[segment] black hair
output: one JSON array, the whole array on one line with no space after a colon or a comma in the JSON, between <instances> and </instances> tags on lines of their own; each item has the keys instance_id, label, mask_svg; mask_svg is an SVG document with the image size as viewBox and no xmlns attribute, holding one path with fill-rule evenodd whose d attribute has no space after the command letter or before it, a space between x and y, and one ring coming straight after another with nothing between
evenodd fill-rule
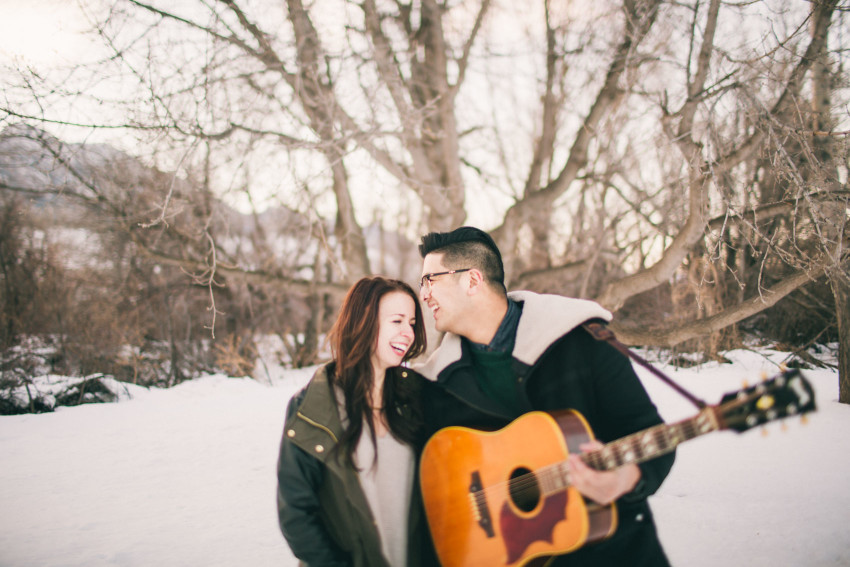
<instances>
[{"instance_id":1,"label":"black hair","mask_svg":"<svg viewBox=\"0 0 850 567\"><path fill-rule=\"evenodd\" d=\"M501 292L506 294L504 268L501 254L493 238L487 233L475 227L465 226L449 232L431 232L422 237L419 249L422 258L431 253L438 252L443 254L443 263L447 268L454 269L474 268L480 270L489 284Z\"/></svg>"}]
</instances>

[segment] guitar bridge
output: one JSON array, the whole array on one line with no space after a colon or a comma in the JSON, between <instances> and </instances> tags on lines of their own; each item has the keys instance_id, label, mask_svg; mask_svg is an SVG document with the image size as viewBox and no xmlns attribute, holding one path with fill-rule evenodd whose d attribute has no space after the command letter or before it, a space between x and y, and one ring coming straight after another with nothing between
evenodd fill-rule
<instances>
[{"instance_id":1,"label":"guitar bridge","mask_svg":"<svg viewBox=\"0 0 850 567\"><path fill-rule=\"evenodd\" d=\"M473 471L471 475L471 481L468 494L475 518L478 524L484 531L488 538L493 538L495 535L485 493L481 484L480 475L478 471Z\"/></svg>"}]
</instances>

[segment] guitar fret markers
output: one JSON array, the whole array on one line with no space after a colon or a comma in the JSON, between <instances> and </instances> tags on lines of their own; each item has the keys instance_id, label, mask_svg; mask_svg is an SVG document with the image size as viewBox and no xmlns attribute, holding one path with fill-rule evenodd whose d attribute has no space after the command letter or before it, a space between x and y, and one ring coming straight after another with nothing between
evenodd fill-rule
<instances>
[{"instance_id":1,"label":"guitar fret markers","mask_svg":"<svg viewBox=\"0 0 850 567\"><path fill-rule=\"evenodd\" d=\"M591 467L597 470L611 470L632 463L641 463L671 451L683 442L715 430L719 428L713 409L709 408L703 410L694 417L669 425L662 424L623 438L619 440L608 444L599 450L582 456L583 461Z\"/></svg>"}]
</instances>

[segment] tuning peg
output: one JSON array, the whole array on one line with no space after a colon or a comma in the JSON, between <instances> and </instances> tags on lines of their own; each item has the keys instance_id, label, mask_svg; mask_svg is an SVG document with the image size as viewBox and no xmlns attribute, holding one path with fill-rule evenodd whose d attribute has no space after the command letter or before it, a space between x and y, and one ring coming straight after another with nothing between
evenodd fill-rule
<instances>
[{"instance_id":1,"label":"tuning peg","mask_svg":"<svg viewBox=\"0 0 850 567\"><path fill-rule=\"evenodd\" d=\"M766 371L762 370L760 374L760 380L763 382L767 380L768 378L768 374Z\"/></svg>"},{"instance_id":2,"label":"tuning peg","mask_svg":"<svg viewBox=\"0 0 850 567\"><path fill-rule=\"evenodd\" d=\"M780 372L785 373L788 369L787 363L783 362L779 364L779 368Z\"/></svg>"},{"instance_id":3,"label":"tuning peg","mask_svg":"<svg viewBox=\"0 0 850 567\"><path fill-rule=\"evenodd\" d=\"M768 428L762 427L761 432L761 433L763 437L767 437L769 433L767 429Z\"/></svg>"},{"instance_id":4,"label":"tuning peg","mask_svg":"<svg viewBox=\"0 0 850 567\"><path fill-rule=\"evenodd\" d=\"M786 423L783 419L780 426L782 431L785 432L789 429L788 428Z\"/></svg>"},{"instance_id":5,"label":"tuning peg","mask_svg":"<svg viewBox=\"0 0 850 567\"><path fill-rule=\"evenodd\" d=\"M745 378L742 382L742 387L743 389L747 389L749 386L749 384L747 380Z\"/></svg>"},{"instance_id":6,"label":"tuning peg","mask_svg":"<svg viewBox=\"0 0 850 567\"><path fill-rule=\"evenodd\" d=\"M801 417L801 424L806 425L808 424L808 416L805 414L804 413Z\"/></svg>"}]
</instances>

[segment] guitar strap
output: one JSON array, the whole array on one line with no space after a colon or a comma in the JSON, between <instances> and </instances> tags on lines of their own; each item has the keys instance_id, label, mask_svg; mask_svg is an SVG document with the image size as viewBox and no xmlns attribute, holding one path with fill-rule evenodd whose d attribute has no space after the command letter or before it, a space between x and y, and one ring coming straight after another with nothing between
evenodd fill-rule
<instances>
[{"instance_id":1,"label":"guitar strap","mask_svg":"<svg viewBox=\"0 0 850 567\"><path fill-rule=\"evenodd\" d=\"M707 404L692 394L676 383L668 376L656 368L650 363L638 355L617 339L614 333L605 325L597 321L583 323L582 327L590 333L596 340L605 341L609 343L620 352L632 359L655 375L700 409L706 408Z\"/></svg>"}]
</instances>

